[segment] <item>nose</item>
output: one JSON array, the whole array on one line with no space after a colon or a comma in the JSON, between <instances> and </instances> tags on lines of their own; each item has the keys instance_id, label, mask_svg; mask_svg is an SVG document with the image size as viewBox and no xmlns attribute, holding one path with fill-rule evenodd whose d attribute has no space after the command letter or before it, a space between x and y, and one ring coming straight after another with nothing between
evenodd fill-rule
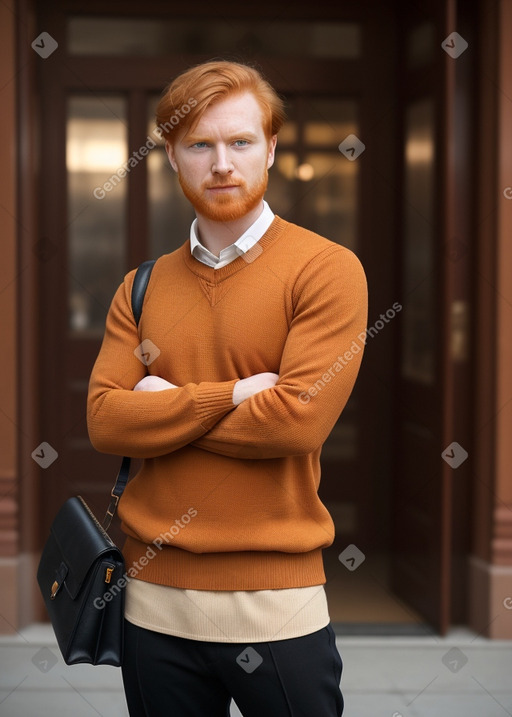
<instances>
[{"instance_id":1,"label":"nose","mask_svg":"<svg viewBox=\"0 0 512 717\"><path fill-rule=\"evenodd\" d=\"M211 170L213 174L217 174L225 176L231 173L234 168L229 156L227 148L225 145L220 145L216 147L214 159Z\"/></svg>"}]
</instances>

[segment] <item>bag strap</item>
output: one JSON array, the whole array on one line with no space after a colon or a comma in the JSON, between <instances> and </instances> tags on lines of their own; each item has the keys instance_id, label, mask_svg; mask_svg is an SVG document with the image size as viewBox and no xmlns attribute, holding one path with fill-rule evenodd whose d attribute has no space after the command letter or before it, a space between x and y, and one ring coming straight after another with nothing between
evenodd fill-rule
<instances>
[{"instance_id":1,"label":"bag strap","mask_svg":"<svg viewBox=\"0 0 512 717\"><path fill-rule=\"evenodd\" d=\"M131 301L132 311L137 327L139 324L142 311L143 303L146 291L155 260L148 260L139 265L134 278L131 295Z\"/></svg>"},{"instance_id":2,"label":"bag strap","mask_svg":"<svg viewBox=\"0 0 512 717\"><path fill-rule=\"evenodd\" d=\"M145 295L155 260L149 260L142 263L137 269L132 286L131 299L131 306L136 325L139 325ZM130 458L125 456L122 461L115 483L111 491L111 498L103 523L104 530L107 531L115 514L119 500L128 482L131 460Z\"/></svg>"}]
</instances>

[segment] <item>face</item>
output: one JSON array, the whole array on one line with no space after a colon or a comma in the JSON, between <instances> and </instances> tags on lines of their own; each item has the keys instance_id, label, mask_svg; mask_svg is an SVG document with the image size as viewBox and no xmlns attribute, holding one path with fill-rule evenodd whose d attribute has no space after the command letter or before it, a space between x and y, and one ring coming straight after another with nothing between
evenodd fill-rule
<instances>
[{"instance_id":1,"label":"face","mask_svg":"<svg viewBox=\"0 0 512 717\"><path fill-rule=\"evenodd\" d=\"M165 144L171 165L178 174L179 181L185 195L193 205L197 213L212 220L223 222L240 219L258 206L267 188L268 170L273 163L276 140L275 136L268 140L263 130L263 113L253 93L244 93L219 101L207 109L194 129L177 135L174 145Z\"/></svg>"}]
</instances>

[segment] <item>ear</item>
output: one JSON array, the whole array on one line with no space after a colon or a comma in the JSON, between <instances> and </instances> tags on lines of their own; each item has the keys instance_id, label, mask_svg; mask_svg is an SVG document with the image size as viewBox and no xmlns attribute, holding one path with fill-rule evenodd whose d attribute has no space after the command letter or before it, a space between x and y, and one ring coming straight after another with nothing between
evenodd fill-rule
<instances>
[{"instance_id":1,"label":"ear","mask_svg":"<svg viewBox=\"0 0 512 717\"><path fill-rule=\"evenodd\" d=\"M277 135L273 135L275 136L272 136L269 142L269 146L267 164L267 169L269 169L274 163L275 155L275 151L277 140Z\"/></svg>"},{"instance_id":2,"label":"ear","mask_svg":"<svg viewBox=\"0 0 512 717\"><path fill-rule=\"evenodd\" d=\"M165 144L165 149L171 165L175 172L178 172L178 167L175 156L174 148L172 144L168 141L166 141Z\"/></svg>"}]
</instances>

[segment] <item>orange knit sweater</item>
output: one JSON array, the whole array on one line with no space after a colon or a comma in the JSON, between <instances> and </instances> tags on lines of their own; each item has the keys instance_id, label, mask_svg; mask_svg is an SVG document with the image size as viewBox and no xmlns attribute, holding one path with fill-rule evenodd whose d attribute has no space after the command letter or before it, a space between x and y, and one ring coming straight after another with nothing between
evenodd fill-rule
<instances>
[{"instance_id":1,"label":"orange knit sweater","mask_svg":"<svg viewBox=\"0 0 512 717\"><path fill-rule=\"evenodd\" d=\"M188 241L178 250L157 260L147 291L138 331L129 305L134 272L129 273L115 295L108 315L104 340L90 379L88 406L88 424L91 441L98 451L143 458L142 468L128 485L118 507L127 538L124 549L128 576L174 587L211 590L255 590L310 586L325 582L321 550L333 543L334 523L318 496L321 448L351 393L361 361L367 306L366 282L362 268L353 252L277 217L253 250L217 271L204 265L191 256ZM266 370L280 375L278 383L235 406L231 400L235 381ZM131 390L149 371L180 387L157 392ZM139 359L141 341L148 366Z\"/></svg>"}]
</instances>

